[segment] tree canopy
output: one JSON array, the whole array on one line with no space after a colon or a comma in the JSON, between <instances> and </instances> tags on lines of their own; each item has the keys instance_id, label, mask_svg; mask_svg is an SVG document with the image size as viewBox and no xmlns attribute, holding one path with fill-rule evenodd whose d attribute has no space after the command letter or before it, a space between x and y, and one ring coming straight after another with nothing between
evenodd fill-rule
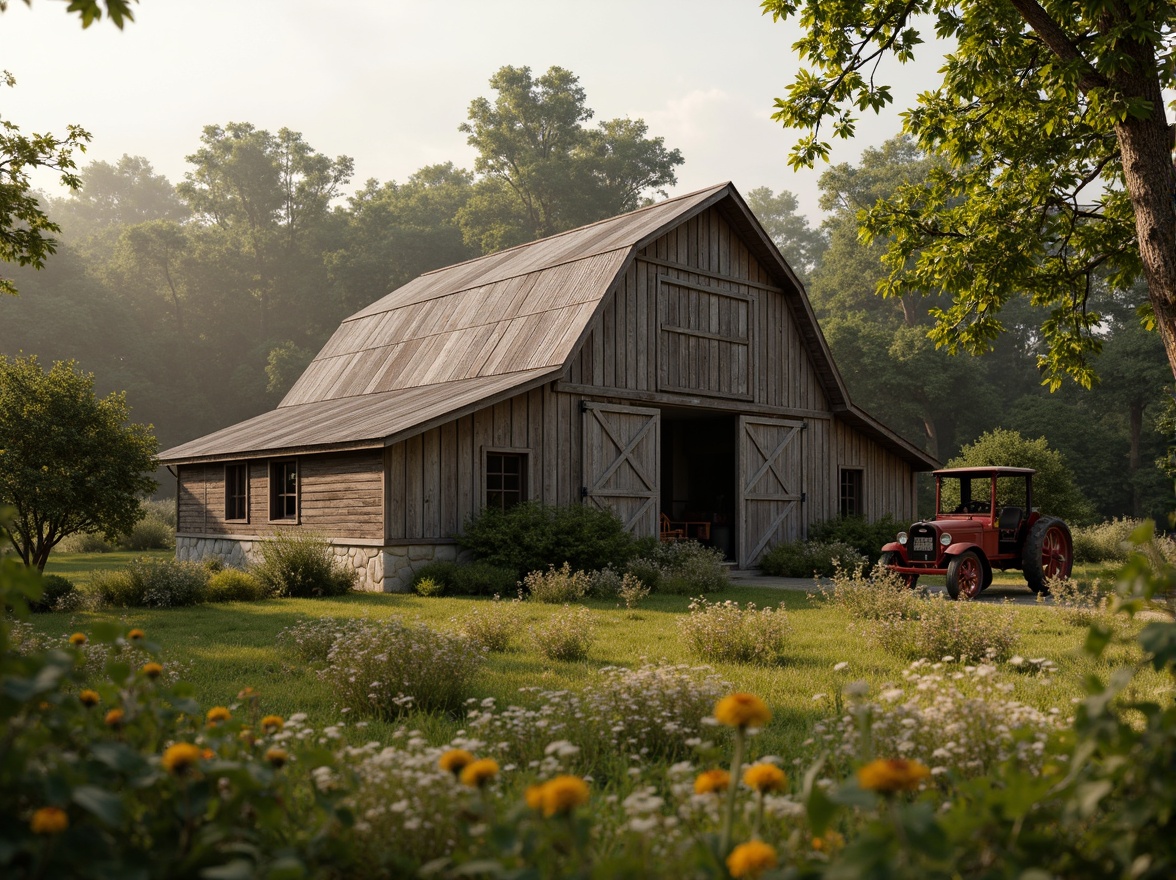
<instances>
[{"instance_id":1,"label":"tree canopy","mask_svg":"<svg viewBox=\"0 0 1176 880\"><path fill-rule=\"evenodd\" d=\"M951 351L984 352L1004 329L1000 310L1013 298L1026 296L1049 311L1040 325L1044 346L1037 357L1052 388L1067 374L1087 387L1094 379L1090 356L1100 348L1100 315L1090 298L1099 277L1124 290L1142 273L1148 284L1150 308L1143 318L1159 328L1172 372L1176 376L1176 189L1163 90L1176 84L1176 6L1167 0L949 2L945 0L844 0L763 0L763 9L778 20L798 18L806 33L793 47L808 65L776 103L776 120L806 132L790 156L793 165L810 165L831 151L823 127L842 138L853 137L861 111L880 111L893 100L880 66L888 57L904 63L914 59L927 30L956 48L945 55L940 85L919 95L917 105L904 113L904 128L925 152L943 160L922 180L908 183L861 214L864 234L888 240L884 259L889 272L878 288L885 295L948 292L953 302L933 310L932 340Z\"/></svg>"},{"instance_id":2,"label":"tree canopy","mask_svg":"<svg viewBox=\"0 0 1176 880\"><path fill-rule=\"evenodd\" d=\"M150 475L155 466L156 440L149 426L129 423L125 395L115 393L98 400L93 389L93 376L79 372L73 362L56 362L47 374L34 357L9 359L0 354L0 505L16 508L9 538L24 563L42 570L54 546L68 535L80 532L102 532L111 540L128 531L142 515L140 497L153 492L157 485Z\"/></svg>"}]
</instances>

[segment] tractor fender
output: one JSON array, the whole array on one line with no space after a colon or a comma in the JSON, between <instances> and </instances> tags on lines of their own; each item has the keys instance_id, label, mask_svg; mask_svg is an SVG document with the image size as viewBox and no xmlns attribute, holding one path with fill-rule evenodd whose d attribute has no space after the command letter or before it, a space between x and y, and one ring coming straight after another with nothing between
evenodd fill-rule
<instances>
[{"instance_id":1,"label":"tractor fender","mask_svg":"<svg viewBox=\"0 0 1176 880\"><path fill-rule=\"evenodd\" d=\"M884 553L887 552L893 552L898 553L905 558L905 546L896 541L894 541L883 545L880 552Z\"/></svg>"},{"instance_id":2,"label":"tractor fender","mask_svg":"<svg viewBox=\"0 0 1176 880\"><path fill-rule=\"evenodd\" d=\"M956 542L947 547L944 552L945 556L953 557L959 555L968 550L975 550L986 565L988 564L986 555L980 546L970 542Z\"/></svg>"}]
</instances>

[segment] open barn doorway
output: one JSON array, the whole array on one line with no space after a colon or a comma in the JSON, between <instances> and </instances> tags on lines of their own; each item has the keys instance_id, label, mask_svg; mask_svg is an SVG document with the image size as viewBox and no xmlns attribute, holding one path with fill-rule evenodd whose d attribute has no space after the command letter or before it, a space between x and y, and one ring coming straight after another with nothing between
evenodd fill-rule
<instances>
[{"instance_id":1,"label":"open barn doorway","mask_svg":"<svg viewBox=\"0 0 1176 880\"><path fill-rule=\"evenodd\" d=\"M722 550L729 561L737 558L738 538L736 531L738 504L737 477L737 416L683 410L663 409L661 441L661 513L670 520L668 525L672 534L693 539Z\"/></svg>"}]
</instances>

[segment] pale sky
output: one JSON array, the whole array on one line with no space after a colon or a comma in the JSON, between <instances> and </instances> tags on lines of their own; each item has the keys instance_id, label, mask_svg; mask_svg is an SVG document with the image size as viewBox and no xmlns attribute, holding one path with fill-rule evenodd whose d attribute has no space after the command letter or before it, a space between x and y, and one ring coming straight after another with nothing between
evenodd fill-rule
<instances>
[{"instance_id":1,"label":"pale sky","mask_svg":"<svg viewBox=\"0 0 1176 880\"><path fill-rule=\"evenodd\" d=\"M536 75L557 64L578 75L597 120L626 116L646 120L651 133L685 154L674 195L730 179L744 193L758 185L793 191L810 218L817 219L817 179L822 169L796 174L785 163L795 136L770 120L774 96L783 95L798 66L790 47L799 32L761 15L757 0L449 0L443 3L397 0L140 0L134 22L121 32L104 20L87 29L56 0L13 1L0 17L0 65L17 77L17 87L0 91L0 115L25 131L62 133L69 122L83 125L95 137L80 165L95 158L114 162L124 153L144 156L174 183L182 180L204 124L246 122L274 131L284 126L300 132L321 153L354 157L353 189L369 178L402 181L425 164L449 161L470 169L474 153L458 130L473 97L493 97L486 81L502 65L529 66ZM932 82L940 56L929 46L921 65L898 68L894 111L862 120L855 141L834 141L833 162L855 161L863 148L879 144L899 130L898 110Z\"/></svg>"}]
</instances>

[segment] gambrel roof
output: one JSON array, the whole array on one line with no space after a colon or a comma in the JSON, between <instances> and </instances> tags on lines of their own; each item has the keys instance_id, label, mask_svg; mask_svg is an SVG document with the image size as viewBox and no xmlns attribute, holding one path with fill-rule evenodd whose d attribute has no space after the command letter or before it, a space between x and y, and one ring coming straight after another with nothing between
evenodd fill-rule
<instances>
[{"instance_id":1,"label":"gambrel roof","mask_svg":"<svg viewBox=\"0 0 1176 880\"><path fill-rule=\"evenodd\" d=\"M851 404L801 285L731 183L726 183L644 207L633 212L425 274L344 320L275 410L165 451L159 459L170 464L270 455L383 446L560 377L576 353L591 322L617 280L644 247L677 225L712 207L719 208L782 286L833 412L923 470L936 465L931 458Z\"/></svg>"}]
</instances>

